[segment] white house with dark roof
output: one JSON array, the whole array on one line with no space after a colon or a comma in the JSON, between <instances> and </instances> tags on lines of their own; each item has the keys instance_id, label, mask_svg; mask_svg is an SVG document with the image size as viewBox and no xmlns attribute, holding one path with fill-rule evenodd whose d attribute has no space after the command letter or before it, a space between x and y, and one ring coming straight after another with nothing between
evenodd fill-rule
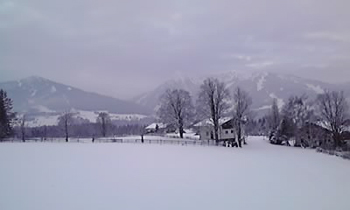
<instances>
[{"instance_id":1,"label":"white house with dark roof","mask_svg":"<svg viewBox=\"0 0 350 210\"><path fill-rule=\"evenodd\" d=\"M231 118L226 117L219 120L219 140L224 140L222 141L229 140L235 140L236 138L236 133L234 127L233 128L232 118ZM194 125L194 126L197 130L199 135L200 135L200 140L210 140L215 139L214 133L214 128L213 123L211 119L206 119ZM243 130L243 136L244 134L244 128Z\"/></svg>"}]
</instances>

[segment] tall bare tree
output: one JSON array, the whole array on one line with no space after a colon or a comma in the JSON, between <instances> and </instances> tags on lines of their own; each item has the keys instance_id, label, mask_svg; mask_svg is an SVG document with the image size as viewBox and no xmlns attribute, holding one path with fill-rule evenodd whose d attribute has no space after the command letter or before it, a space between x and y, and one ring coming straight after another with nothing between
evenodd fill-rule
<instances>
[{"instance_id":1,"label":"tall bare tree","mask_svg":"<svg viewBox=\"0 0 350 210\"><path fill-rule=\"evenodd\" d=\"M212 120L214 127L214 138L218 144L219 138L219 121L223 116L224 114L228 112L229 107L228 102L230 96L229 91L226 87L225 83L221 82L217 79L211 78L207 78L203 83L200 88L200 90L196 106L197 106L197 110L198 114L204 117L209 118Z\"/></svg>"},{"instance_id":2,"label":"tall bare tree","mask_svg":"<svg viewBox=\"0 0 350 210\"><path fill-rule=\"evenodd\" d=\"M349 107L347 102L342 91L339 92L335 91L329 92L331 91L326 91L325 93L318 95L316 102L318 109L319 114L321 118L326 124L331 131L334 143L334 147L341 146L342 142L341 139L341 135L344 130L345 125L346 127L346 122L349 118Z\"/></svg>"},{"instance_id":3,"label":"tall bare tree","mask_svg":"<svg viewBox=\"0 0 350 210\"><path fill-rule=\"evenodd\" d=\"M42 140L46 141L47 139L47 135L48 131L46 130L48 130L46 125L44 125L42 129L43 129L43 135Z\"/></svg>"},{"instance_id":4,"label":"tall bare tree","mask_svg":"<svg viewBox=\"0 0 350 210\"><path fill-rule=\"evenodd\" d=\"M66 142L68 142L69 134L69 128L74 122L74 113L68 112L64 112L58 119L58 125L63 127L65 134L65 138Z\"/></svg>"},{"instance_id":5,"label":"tall bare tree","mask_svg":"<svg viewBox=\"0 0 350 210\"><path fill-rule=\"evenodd\" d=\"M25 126L26 122L26 116L25 114L21 117L20 122L21 137L23 142L25 142L26 132L26 124Z\"/></svg>"},{"instance_id":6,"label":"tall bare tree","mask_svg":"<svg viewBox=\"0 0 350 210\"><path fill-rule=\"evenodd\" d=\"M179 131L180 138L183 138L184 128L186 124L190 123L194 115L194 108L191 97L189 92L181 89L176 89L172 90L168 89L161 97L161 105L157 113L162 122L169 125L173 125L177 127Z\"/></svg>"},{"instance_id":7,"label":"tall bare tree","mask_svg":"<svg viewBox=\"0 0 350 210\"><path fill-rule=\"evenodd\" d=\"M141 138L141 143L144 143L144 136L146 132L145 127L147 126L141 125L140 125L138 129L138 132Z\"/></svg>"},{"instance_id":8,"label":"tall bare tree","mask_svg":"<svg viewBox=\"0 0 350 210\"><path fill-rule=\"evenodd\" d=\"M110 127L111 121L109 114L105 112L100 112L98 116L96 122L100 125L101 133L103 137L106 137L108 130L109 125Z\"/></svg>"},{"instance_id":9,"label":"tall bare tree","mask_svg":"<svg viewBox=\"0 0 350 210\"><path fill-rule=\"evenodd\" d=\"M234 92L233 97L234 101L233 118L234 126L237 133L237 136L238 146L241 147L243 138L242 139L243 124L246 119L247 118L250 111L250 107L252 103L252 100L248 93L240 88L241 87L237 87Z\"/></svg>"}]
</instances>

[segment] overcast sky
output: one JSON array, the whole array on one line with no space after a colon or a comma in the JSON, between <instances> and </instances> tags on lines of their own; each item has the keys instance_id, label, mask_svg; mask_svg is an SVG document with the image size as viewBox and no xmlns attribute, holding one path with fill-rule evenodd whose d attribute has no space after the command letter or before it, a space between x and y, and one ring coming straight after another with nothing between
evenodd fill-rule
<instances>
[{"instance_id":1,"label":"overcast sky","mask_svg":"<svg viewBox=\"0 0 350 210\"><path fill-rule=\"evenodd\" d=\"M121 98L129 98L152 88L169 78L179 75L191 76L219 71L236 71L256 70L284 72L334 83L350 81L350 0L295 0L291 1L273 0L107 0L0 0L0 81L18 79L33 75L41 76L81 88Z\"/></svg>"}]
</instances>

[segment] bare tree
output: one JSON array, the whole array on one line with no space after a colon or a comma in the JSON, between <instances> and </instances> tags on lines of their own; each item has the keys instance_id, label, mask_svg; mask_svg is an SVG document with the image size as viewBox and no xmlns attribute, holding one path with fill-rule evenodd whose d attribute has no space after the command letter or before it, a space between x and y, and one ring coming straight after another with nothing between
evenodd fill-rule
<instances>
[{"instance_id":1,"label":"bare tree","mask_svg":"<svg viewBox=\"0 0 350 210\"><path fill-rule=\"evenodd\" d=\"M100 126L102 136L105 137L106 137L109 125L111 124L111 120L109 114L105 112L100 112L97 118L97 122Z\"/></svg>"},{"instance_id":2,"label":"bare tree","mask_svg":"<svg viewBox=\"0 0 350 210\"><path fill-rule=\"evenodd\" d=\"M341 146L341 135L344 130L345 125L346 127L346 122L349 118L349 107L347 102L342 91L340 92L335 91L329 92L331 91L326 91L325 93L318 95L316 102L317 104L319 114L321 118L325 123L328 127L332 133L332 137L334 142L334 147Z\"/></svg>"},{"instance_id":3,"label":"bare tree","mask_svg":"<svg viewBox=\"0 0 350 210\"><path fill-rule=\"evenodd\" d=\"M162 122L169 125L173 125L177 127L179 131L180 138L183 138L184 126L190 122L194 115L194 108L191 97L189 92L181 89L176 89L172 90L168 89L161 97L161 105L157 113Z\"/></svg>"},{"instance_id":4,"label":"bare tree","mask_svg":"<svg viewBox=\"0 0 350 210\"><path fill-rule=\"evenodd\" d=\"M223 116L224 114L228 112L229 106L227 102L229 99L230 94L224 83L219 81L218 79L211 78L207 78L203 83L200 88L200 90L196 106L197 106L197 110L198 114L203 116L211 119L213 123L214 127L214 136L217 144L219 140L219 121Z\"/></svg>"},{"instance_id":5,"label":"bare tree","mask_svg":"<svg viewBox=\"0 0 350 210\"><path fill-rule=\"evenodd\" d=\"M47 127L45 124L43 127L43 135L42 140L46 141L47 139Z\"/></svg>"},{"instance_id":6,"label":"bare tree","mask_svg":"<svg viewBox=\"0 0 350 210\"><path fill-rule=\"evenodd\" d=\"M233 118L234 126L237 133L237 136L238 146L241 147L243 138L242 139L243 124L247 117L250 111L250 107L252 103L252 100L248 93L240 88L241 87L237 87L234 92L233 97L234 101Z\"/></svg>"},{"instance_id":7,"label":"bare tree","mask_svg":"<svg viewBox=\"0 0 350 210\"><path fill-rule=\"evenodd\" d=\"M25 125L26 121L26 115L24 114L20 120L20 124L21 136L23 142L25 142L26 129Z\"/></svg>"},{"instance_id":8,"label":"bare tree","mask_svg":"<svg viewBox=\"0 0 350 210\"><path fill-rule=\"evenodd\" d=\"M138 132L140 135L141 139L141 143L144 143L144 136L146 132L145 127L147 126L141 125L140 124L138 131Z\"/></svg>"},{"instance_id":9,"label":"bare tree","mask_svg":"<svg viewBox=\"0 0 350 210\"><path fill-rule=\"evenodd\" d=\"M67 143L68 142L69 134L69 127L73 124L74 120L74 113L68 112L64 112L58 119L58 125L63 127L65 134L65 138Z\"/></svg>"}]
</instances>

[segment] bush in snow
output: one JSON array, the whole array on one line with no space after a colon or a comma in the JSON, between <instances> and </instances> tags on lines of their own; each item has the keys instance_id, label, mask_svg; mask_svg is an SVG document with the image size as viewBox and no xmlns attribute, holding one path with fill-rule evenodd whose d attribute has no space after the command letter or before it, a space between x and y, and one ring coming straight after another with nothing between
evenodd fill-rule
<instances>
[{"instance_id":1,"label":"bush in snow","mask_svg":"<svg viewBox=\"0 0 350 210\"><path fill-rule=\"evenodd\" d=\"M328 153L330 155L335 155L335 151L331 150L329 150Z\"/></svg>"},{"instance_id":2,"label":"bush in snow","mask_svg":"<svg viewBox=\"0 0 350 210\"><path fill-rule=\"evenodd\" d=\"M324 151L321 147L317 147L319 148L316 148L316 152L318 152L323 153Z\"/></svg>"},{"instance_id":3,"label":"bush in snow","mask_svg":"<svg viewBox=\"0 0 350 210\"><path fill-rule=\"evenodd\" d=\"M345 159L349 159L350 161L350 152L345 152L343 153L342 153L341 157Z\"/></svg>"}]
</instances>

